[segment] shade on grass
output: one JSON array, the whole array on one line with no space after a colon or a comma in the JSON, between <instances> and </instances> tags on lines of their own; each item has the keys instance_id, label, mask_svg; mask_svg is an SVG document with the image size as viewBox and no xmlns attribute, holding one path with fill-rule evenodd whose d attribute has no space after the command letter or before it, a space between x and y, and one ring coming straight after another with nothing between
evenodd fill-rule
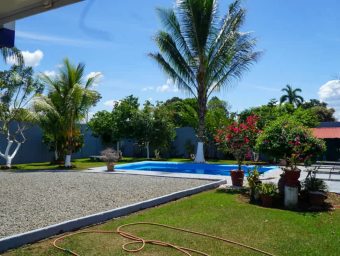
<instances>
[{"instance_id":1,"label":"shade on grass","mask_svg":"<svg viewBox=\"0 0 340 256\"><path fill-rule=\"evenodd\" d=\"M108 222L108 223L91 228L102 230L116 230L118 226L128 223L137 222L154 222L210 234L246 244L277 255L339 255L340 247L340 210L334 211L332 215L326 212L321 215L317 213L303 213L263 208L243 203L236 200L236 194L221 192L214 190L189 197L172 203ZM251 250L211 239L152 226L131 226L122 230L146 239L160 240L202 251L211 255L262 255ZM135 255L121 251L121 245L129 240L123 238L115 234L85 234L71 237L59 243L63 248L68 248L82 255ZM19 249L4 255L66 255L65 253L52 247L53 239L45 241L23 249ZM169 248L147 245L144 251L136 255L185 255Z\"/></svg>"}]
</instances>

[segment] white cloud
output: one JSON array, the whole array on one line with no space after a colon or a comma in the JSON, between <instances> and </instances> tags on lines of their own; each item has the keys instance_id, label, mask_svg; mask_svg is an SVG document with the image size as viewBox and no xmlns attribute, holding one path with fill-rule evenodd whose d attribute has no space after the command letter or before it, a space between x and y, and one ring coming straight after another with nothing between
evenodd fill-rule
<instances>
[{"instance_id":1,"label":"white cloud","mask_svg":"<svg viewBox=\"0 0 340 256\"><path fill-rule=\"evenodd\" d=\"M93 112L88 112L88 120L91 120L93 117L95 113Z\"/></svg>"},{"instance_id":2,"label":"white cloud","mask_svg":"<svg viewBox=\"0 0 340 256\"><path fill-rule=\"evenodd\" d=\"M119 101L111 100L110 101L106 101L105 100L104 105L108 106L113 107L117 104L119 105L121 101L117 100Z\"/></svg>"},{"instance_id":3,"label":"white cloud","mask_svg":"<svg viewBox=\"0 0 340 256\"><path fill-rule=\"evenodd\" d=\"M147 100L152 101L152 98L151 97Z\"/></svg>"},{"instance_id":4,"label":"white cloud","mask_svg":"<svg viewBox=\"0 0 340 256\"><path fill-rule=\"evenodd\" d=\"M168 85L164 85L162 86L158 86L156 90L157 92L170 91L170 89Z\"/></svg>"},{"instance_id":5,"label":"white cloud","mask_svg":"<svg viewBox=\"0 0 340 256\"><path fill-rule=\"evenodd\" d=\"M56 76L56 72L55 71L51 71L47 70L43 73L47 76L52 77Z\"/></svg>"},{"instance_id":6,"label":"white cloud","mask_svg":"<svg viewBox=\"0 0 340 256\"><path fill-rule=\"evenodd\" d=\"M93 83L92 87L93 85L93 87L97 87L103 78L103 76L101 72L92 72L90 73L85 77L86 81L90 78L94 77L98 75L98 77L97 82Z\"/></svg>"},{"instance_id":7,"label":"white cloud","mask_svg":"<svg viewBox=\"0 0 340 256\"><path fill-rule=\"evenodd\" d=\"M146 87L141 90L142 91L153 90L154 88L152 86L148 86Z\"/></svg>"},{"instance_id":8,"label":"white cloud","mask_svg":"<svg viewBox=\"0 0 340 256\"><path fill-rule=\"evenodd\" d=\"M173 85L173 81L171 79L167 79L167 84L163 85L164 86L159 86L156 88L156 92L162 92L167 91L172 92L170 91L177 92L179 91L177 86L175 85Z\"/></svg>"},{"instance_id":9,"label":"white cloud","mask_svg":"<svg viewBox=\"0 0 340 256\"><path fill-rule=\"evenodd\" d=\"M318 94L321 101L328 103L328 107L332 107L336 110L335 115L338 118L340 118L340 80L332 80L320 87Z\"/></svg>"},{"instance_id":10,"label":"white cloud","mask_svg":"<svg viewBox=\"0 0 340 256\"><path fill-rule=\"evenodd\" d=\"M63 64L59 64L55 66L60 69L61 68L63 67Z\"/></svg>"},{"instance_id":11,"label":"white cloud","mask_svg":"<svg viewBox=\"0 0 340 256\"><path fill-rule=\"evenodd\" d=\"M42 51L38 50L34 51L36 52L31 53L28 51L22 51L22 54L24 58L25 64L27 66L38 66L44 55ZM8 63L13 64L17 64L15 59L13 57L9 57L6 59Z\"/></svg>"}]
</instances>

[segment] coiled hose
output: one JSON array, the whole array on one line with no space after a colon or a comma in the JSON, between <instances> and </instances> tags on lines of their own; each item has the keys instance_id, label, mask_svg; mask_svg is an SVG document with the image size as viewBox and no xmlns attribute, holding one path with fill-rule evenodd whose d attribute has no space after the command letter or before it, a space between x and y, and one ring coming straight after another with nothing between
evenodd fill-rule
<instances>
[{"instance_id":1,"label":"coiled hose","mask_svg":"<svg viewBox=\"0 0 340 256\"><path fill-rule=\"evenodd\" d=\"M269 256L275 256L275 255L258 249L253 247L249 246L223 238L211 235L179 228L161 224L145 222L139 222L133 223L123 225L118 227L116 231L104 231L100 230L82 231L76 232L68 235L62 236L58 238L54 241L53 246L63 251L68 252L76 256L81 256L73 251L57 246L56 243L60 240L64 239L64 238L84 233L116 233L120 235L125 238L131 239L133 241L123 244L122 249L127 252L137 252L142 251L147 243L150 244L173 248L184 253L185 255L192 256L189 252L193 252L202 255L207 256L211 256L203 252L188 248L174 245L165 242L154 240L145 240L142 238L138 237L126 232L119 231L124 227L135 225L149 225L158 226L180 231L208 237L247 248ZM142 243L141 247L137 249L127 249L126 246L136 243Z\"/></svg>"}]
</instances>

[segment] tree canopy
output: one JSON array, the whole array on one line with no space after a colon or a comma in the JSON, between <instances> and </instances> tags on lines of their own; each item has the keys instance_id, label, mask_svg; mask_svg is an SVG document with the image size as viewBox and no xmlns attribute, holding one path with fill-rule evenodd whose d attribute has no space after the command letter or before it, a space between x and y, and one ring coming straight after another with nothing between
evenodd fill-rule
<instances>
[{"instance_id":1,"label":"tree canopy","mask_svg":"<svg viewBox=\"0 0 340 256\"><path fill-rule=\"evenodd\" d=\"M40 116L31 108L30 104L31 96L37 93L41 93L45 88L38 78L34 77L34 72L32 67L28 67L13 65L9 70L0 72L0 135L4 134L7 140L7 146L5 152L0 154L6 161L6 166L10 168L12 159L14 158L19 149L21 144L25 143L30 136L24 133L28 128L36 123ZM11 146L14 142L18 144L12 155L9 154ZM17 124L14 129L9 126L13 121Z\"/></svg>"},{"instance_id":2,"label":"tree canopy","mask_svg":"<svg viewBox=\"0 0 340 256\"><path fill-rule=\"evenodd\" d=\"M258 127L262 130L269 124L274 121L278 119L295 121L304 126L312 128L317 127L320 121L319 121L317 116L315 110L311 108L310 109L296 108L292 104L286 103L282 105L274 105L270 106L266 105L263 105L259 107L250 108L243 111L239 114L240 121L245 122L248 116L255 114L259 117L258 123Z\"/></svg>"}]
</instances>

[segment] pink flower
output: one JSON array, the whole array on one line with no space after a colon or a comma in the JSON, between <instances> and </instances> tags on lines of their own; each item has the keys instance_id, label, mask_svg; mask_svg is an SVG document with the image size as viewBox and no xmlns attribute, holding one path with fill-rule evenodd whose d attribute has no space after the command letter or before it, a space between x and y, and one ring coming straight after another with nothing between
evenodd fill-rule
<instances>
[{"instance_id":1,"label":"pink flower","mask_svg":"<svg viewBox=\"0 0 340 256\"><path fill-rule=\"evenodd\" d=\"M268 142L265 140L264 139L263 144L266 144Z\"/></svg>"},{"instance_id":2,"label":"pink flower","mask_svg":"<svg viewBox=\"0 0 340 256\"><path fill-rule=\"evenodd\" d=\"M320 223L318 223L318 226L320 226Z\"/></svg>"},{"instance_id":3,"label":"pink flower","mask_svg":"<svg viewBox=\"0 0 340 256\"><path fill-rule=\"evenodd\" d=\"M312 153L310 156L311 157L313 157Z\"/></svg>"},{"instance_id":4,"label":"pink flower","mask_svg":"<svg viewBox=\"0 0 340 256\"><path fill-rule=\"evenodd\" d=\"M265 220L266 224L268 221L269 220Z\"/></svg>"}]
</instances>

